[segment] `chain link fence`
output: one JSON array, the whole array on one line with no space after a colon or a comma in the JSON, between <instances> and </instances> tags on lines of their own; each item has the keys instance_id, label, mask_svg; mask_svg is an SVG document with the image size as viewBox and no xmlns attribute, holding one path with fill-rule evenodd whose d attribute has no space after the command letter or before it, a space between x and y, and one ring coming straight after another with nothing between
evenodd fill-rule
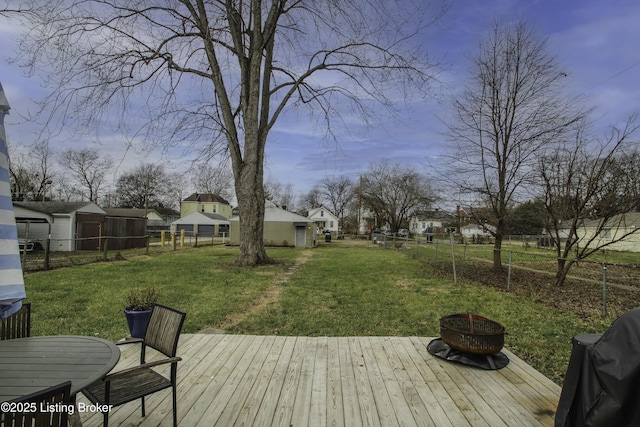
<instances>
[{"instance_id":1,"label":"chain link fence","mask_svg":"<svg viewBox=\"0 0 640 427\"><path fill-rule=\"evenodd\" d=\"M21 243L21 260L24 273L80 265L100 261L118 260L127 256L131 256L174 251L193 247L215 245L226 245L229 241L227 233L217 236L199 236L183 229L180 233L160 232L153 232L140 236L117 237L105 236L91 238L67 240L63 239L31 240ZM90 249L72 251L66 250L54 250L50 248L68 248L70 247L81 247Z\"/></svg>"},{"instance_id":2,"label":"chain link fence","mask_svg":"<svg viewBox=\"0 0 640 427\"><path fill-rule=\"evenodd\" d=\"M607 315L612 300L618 306L632 308L640 304L640 253L634 253L603 250L585 260L575 261L567 277L566 284L561 287L555 286L559 260L547 236L508 236L504 239L500 255L503 271L498 274L493 269L495 251L490 241L484 237L460 239L451 234L433 234L417 238L380 234L372 234L371 243L385 249L400 250L411 256L452 275L454 283L464 277L480 280L506 291L512 291L515 287L530 286L534 282L545 286L536 292L555 292L566 293L568 288L582 294L572 298L581 298L598 304L603 315Z\"/></svg>"}]
</instances>

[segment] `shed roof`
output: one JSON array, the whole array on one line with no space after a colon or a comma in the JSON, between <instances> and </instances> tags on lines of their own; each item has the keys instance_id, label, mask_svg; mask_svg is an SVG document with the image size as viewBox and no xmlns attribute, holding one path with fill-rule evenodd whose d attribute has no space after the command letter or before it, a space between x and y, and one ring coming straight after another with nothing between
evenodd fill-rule
<instances>
[{"instance_id":1,"label":"shed roof","mask_svg":"<svg viewBox=\"0 0 640 427\"><path fill-rule=\"evenodd\" d=\"M13 205L21 208L51 215L58 214L68 214L79 211L82 212L96 212L107 213L94 203L92 202L74 202L52 201L17 201L12 203Z\"/></svg>"},{"instance_id":2,"label":"shed roof","mask_svg":"<svg viewBox=\"0 0 640 427\"><path fill-rule=\"evenodd\" d=\"M105 210L108 215L115 216L129 217L144 218L145 216L145 210L138 208L105 208ZM149 209L148 212L152 212L152 209Z\"/></svg>"},{"instance_id":3,"label":"shed roof","mask_svg":"<svg viewBox=\"0 0 640 427\"><path fill-rule=\"evenodd\" d=\"M313 223L314 221L308 218L285 210L278 207L272 202L267 200L265 203L265 215L264 222L280 222L303 223ZM239 221L239 217L234 217L229 220L232 221Z\"/></svg>"}]
</instances>

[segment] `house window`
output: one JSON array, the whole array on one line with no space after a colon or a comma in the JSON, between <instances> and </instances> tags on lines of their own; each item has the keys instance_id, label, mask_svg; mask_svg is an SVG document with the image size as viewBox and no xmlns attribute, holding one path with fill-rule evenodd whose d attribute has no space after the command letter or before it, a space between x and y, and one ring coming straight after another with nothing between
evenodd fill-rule
<instances>
[{"instance_id":1,"label":"house window","mask_svg":"<svg viewBox=\"0 0 640 427\"><path fill-rule=\"evenodd\" d=\"M212 209L213 213L217 213L217 206L215 205L214 204Z\"/></svg>"},{"instance_id":2,"label":"house window","mask_svg":"<svg viewBox=\"0 0 640 427\"><path fill-rule=\"evenodd\" d=\"M332 221L330 221L330 228L333 228L334 226L334 222Z\"/></svg>"},{"instance_id":3,"label":"house window","mask_svg":"<svg viewBox=\"0 0 640 427\"><path fill-rule=\"evenodd\" d=\"M320 216L323 217L324 217L324 211L321 210L320 212Z\"/></svg>"},{"instance_id":4,"label":"house window","mask_svg":"<svg viewBox=\"0 0 640 427\"><path fill-rule=\"evenodd\" d=\"M201 212L204 213L205 211L205 207L203 206L201 206Z\"/></svg>"}]
</instances>

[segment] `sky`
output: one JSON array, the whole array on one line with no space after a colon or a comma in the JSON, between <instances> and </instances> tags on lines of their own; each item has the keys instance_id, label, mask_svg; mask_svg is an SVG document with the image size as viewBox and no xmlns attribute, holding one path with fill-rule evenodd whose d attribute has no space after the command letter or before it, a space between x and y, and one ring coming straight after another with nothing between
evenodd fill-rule
<instances>
[{"instance_id":1,"label":"sky","mask_svg":"<svg viewBox=\"0 0 640 427\"><path fill-rule=\"evenodd\" d=\"M282 117L271 133L267 145L266 176L284 185L291 184L295 193L299 195L306 193L323 178L345 175L355 180L373 162L385 159L393 163L401 163L428 174L448 150L444 125L451 100L464 86L469 76L470 58L477 49L479 41L496 20L503 22L525 19L534 25L539 35L549 39L549 50L566 74L566 89L569 94L582 96L587 104L595 107L594 116L599 127L622 123L632 113L640 109L640 50L637 44L640 39L640 3L636 0L471 0L456 0L437 24L428 29L422 36L430 56L440 64L432 97L407 105L398 105L400 117L380 120L369 126L357 125L333 139L326 139L326 129L291 112ZM43 96L46 91L36 77L26 77L21 69L6 59L16 54L15 41L21 29L0 18L0 79L12 109L6 121L7 135L10 144L26 146L34 140L34 125L23 121L20 115L33 109L32 100ZM118 167L109 181L113 183L118 175L144 162L161 161L161 152L139 153L129 150L120 135L101 135L102 144L95 146L92 141L77 141L73 144L93 146L115 159ZM68 148L69 141L62 139L50 141L55 151ZM180 170L180 158L177 154L168 170ZM446 193L446 182L437 182L435 187Z\"/></svg>"}]
</instances>

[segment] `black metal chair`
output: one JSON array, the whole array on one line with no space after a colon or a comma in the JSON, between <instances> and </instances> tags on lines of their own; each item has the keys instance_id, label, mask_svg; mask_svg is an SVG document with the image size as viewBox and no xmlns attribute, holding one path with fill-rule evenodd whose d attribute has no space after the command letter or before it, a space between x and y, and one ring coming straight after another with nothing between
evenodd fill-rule
<instances>
[{"instance_id":1,"label":"black metal chair","mask_svg":"<svg viewBox=\"0 0 640 427\"><path fill-rule=\"evenodd\" d=\"M21 309L6 318L2 319L0 327L0 340L4 340L28 337L31 335L31 303L23 303Z\"/></svg>"},{"instance_id":2,"label":"black metal chair","mask_svg":"<svg viewBox=\"0 0 640 427\"><path fill-rule=\"evenodd\" d=\"M71 384L70 380L60 384L26 396L8 402L8 409L16 411L12 412L2 410L0 426L5 427L20 427L24 426L37 427L47 427L58 426L65 427L68 425L69 413L75 408L70 394Z\"/></svg>"},{"instance_id":3,"label":"black metal chair","mask_svg":"<svg viewBox=\"0 0 640 427\"><path fill-rule=\"evenodd\" d=\"M130 339L119 344L141 343L140 365L109 374L102 380L98 381L82 391L90 401L96 404L118 406L134 400L141 399L142 416L145 417L145 396L172 387L173 407L173 425L177 426L177 398L176 394L177 376L177 364L181 359L176 354L179 336L187 313L159 304L154 304L144 339ZM146 362L146 350L148 346L165 355L164 359ZM151 368L164 364L170 364L170 377L168 378ZM108 427L108 410L104 414L104 426Z\"/></svg>"}]
</instances>

